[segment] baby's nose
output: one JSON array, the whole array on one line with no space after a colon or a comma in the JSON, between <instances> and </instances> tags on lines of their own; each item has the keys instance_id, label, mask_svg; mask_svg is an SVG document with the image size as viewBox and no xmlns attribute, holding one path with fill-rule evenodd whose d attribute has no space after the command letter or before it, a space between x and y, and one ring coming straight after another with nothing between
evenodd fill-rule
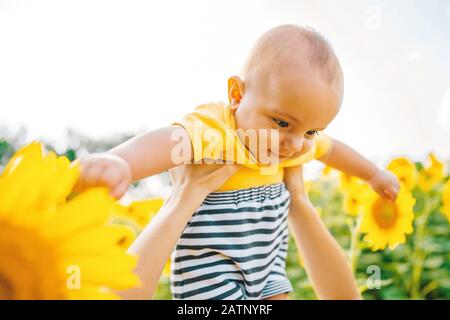
<instances>
[{"instance_id":1,"label":"baby's nose","mask_svg":"<svg viewBox=\"0 0 450 320\"><path fill-rule=\"evenodd\" d=\"M291 139L286 139L283 144L282 142L280 153L284 155L288 156L292 155L301 151L303 147L303 140L305 139L299 138L289 138Z\"/></svg>"},{"instance_id":2,"label":"baby's nose","mask_svg":"<svg viewBox=\"0 0 450 320\"><path fill-rule=\"evenodd\" d=\"M289 139L285 149L283 148L285 150L284 154L283 152L280 153L287 155L293 155L297 153L303 154L307 152L311 149L312 143L306 139L302 138L300 138L294 137L296 138Z\"/></svg>"}]
</instances>

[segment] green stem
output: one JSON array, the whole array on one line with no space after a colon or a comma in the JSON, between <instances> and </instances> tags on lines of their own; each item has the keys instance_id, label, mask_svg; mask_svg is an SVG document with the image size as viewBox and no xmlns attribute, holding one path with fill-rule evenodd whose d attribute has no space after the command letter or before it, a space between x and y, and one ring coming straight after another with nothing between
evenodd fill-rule
<instances>
[{"instance_id":1,"label":"green stem","mask_svg":"<svg viewBox=\"0 0 450 320\"><path fill-rule=\"evenodd\" d=\"M352 219L352 224L350 228L351 233L350 252L350 258L349 256L351 268L354 275L356 276L356 272L358 261L360 255L360 251L358 245L360 233L359 232L359 227L362 219L361 215L356 218L357 219Z\"/></svg>"},{"instance_id":2,"label":"green stem","mask_svg":"<svg viewBox=\"0 0 450 320\"><path fill-rule=\"evenodd\" d=\"M432 291L438 288L439 286L437 282L433 280L434 281L432 281L422 289L422 296L426 296L428 294Z\"/></svg>"},{"instance_id":3,"label":"green stem","mask_svg":"<svg viewBox=\"0 0 450 320\"><path fill-rule=\"evenodd\" d=\"M421 280L423 268L423 264L426 257L426 253L423 249L422 245L425 235L425 231L429 216L433 212L435 205L435 199L429 199L425 198L424 208L421 215L417 219L417 228L415 233L414 242L414 247L412 255L412 269L411 280L410 295L412 299L422 299L424 298L420 291Z\"/></svg>"}]
</instances>

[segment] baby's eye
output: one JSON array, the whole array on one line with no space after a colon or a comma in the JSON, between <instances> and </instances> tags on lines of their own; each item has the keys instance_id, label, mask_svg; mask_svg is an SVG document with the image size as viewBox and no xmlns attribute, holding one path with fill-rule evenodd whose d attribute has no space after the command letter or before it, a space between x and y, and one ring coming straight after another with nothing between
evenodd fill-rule
<instances>
[{"instance_id":1,"label":"baby's eye","mask_svg":"<svg viewBox=\"0 0 450 320\"><path fill-rule=\"evenodd\" d=\"M277 124L279 126L283 128L285 128L289 126L289 123L286 122L282 120L280 120L273 118L273 119Z\"/></svg>"},{"instance_id":2,"label":"baby's eye","mask_svg":"<svg viewBox=\"0 0 450 320\"><path fill-rule=\"evenodd\" d=\"M317 130L311 130L305 133L309 136L315 136L313 135L318 134L318 131Z\"/></svg>"}]
</instances>

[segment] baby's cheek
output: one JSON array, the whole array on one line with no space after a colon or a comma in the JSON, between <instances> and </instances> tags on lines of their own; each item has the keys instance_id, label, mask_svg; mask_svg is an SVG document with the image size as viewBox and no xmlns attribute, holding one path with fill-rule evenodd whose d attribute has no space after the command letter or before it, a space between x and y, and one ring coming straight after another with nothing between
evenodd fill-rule
<instances>
[{"instance_id":1,"label":"baby's cheek","mask_svg":"<svg viewBox=\"0 0 450 320\"><path fill-rule=\"evenodd\" d=\"M305 139L303 143L302 150L302 154L306 153L312 148L313 144L312 140L306 139Z\"/></svg>"},{"instance_id":2,"label":"baby's cheek","mask_svg":"<svg viewBox=\"0 0 450 320\"><path fill-rule=\"evenodd\" d=\"M291 138L289 135L279 131L277 137L279 139L273 139L275 137L270 137L272 138L273 142L272 144L278 146L280 150L290 150L288 149L292 148L292 143Z\"/></svg>"},{"instance_id":3,"label":"baby's cheek","mask_svg":"<svg viewBox=\"0 0 450 320\"><path fill-rule=\"evenodd\" d=\"M278 134L270 134L270 132L262 142L261 140L263 139L259 139L258 144L260 146L265 149L270 149L274 152L279 152L279 150L283 147L281 147L283 139L282 135ZM263 142L267 142L265 143L261 143Z\"/></svg>"}]
</instances>

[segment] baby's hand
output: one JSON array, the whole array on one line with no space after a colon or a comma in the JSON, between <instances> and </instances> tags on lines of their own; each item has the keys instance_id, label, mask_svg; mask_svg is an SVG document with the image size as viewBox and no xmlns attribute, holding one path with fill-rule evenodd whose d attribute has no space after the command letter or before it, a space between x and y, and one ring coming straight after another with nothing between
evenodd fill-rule
<instances>
[{"instance_id":1,"label":"baby's hand","mask_svg":"<svg viewBox=\"0 0 450 320\"><path fill-rule=\"evenodd\" d=\"M130 168L127 162L123 159L121 157L106 153L96 153L98 154L93 154L81 160L80 164L81 166L81 172L80 177L75 187L75 191L81 191L88 188L101 186L108 187L112 196L119 198L123 196L132 180L132 176Z\"/></svg>"},{"instance_id":2,"label":"baby's hand","mask_svg":"<svg viewBox=\"0 0 450 320\"><path fill-rule=\"evenodd\" d=\"M382 198L392 200L390 201L395 201L400 188L400 185L395 175L388 171L382 170L378 170L369 180L368 182L374 191L376 191Z\"/></svg>"}]
</instances>

